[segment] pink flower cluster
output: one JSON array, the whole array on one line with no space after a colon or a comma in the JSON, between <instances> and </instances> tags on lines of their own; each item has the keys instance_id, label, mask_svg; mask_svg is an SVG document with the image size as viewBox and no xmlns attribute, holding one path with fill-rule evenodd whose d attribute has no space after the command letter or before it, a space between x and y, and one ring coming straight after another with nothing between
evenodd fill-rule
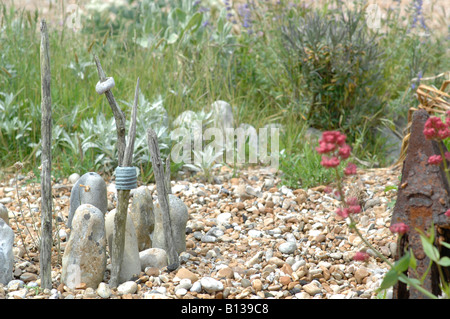
<instances>
[{"instance_id":1,"label":"pink flower cluster","mask_svg":"<svg viewBox=\"0 0 450 319\"><path fill-rule=\"evenodd\" d=\"M345 218L349 217L350 214L357 214L361 212L361 208L356 197L352 197L347 200L347 207L341 208L343 209L339 208L338 209L336 212L337 215L343 218Z\"/></svg>"},{"instance_id":2,"label":"pink flower cluster","mask_svg":"<svg viewBox=\"0 0 450 319\"><path fill-rule=\"evenodd\" d=\"M424 134L426 139L440 141L450 137L450 111L447 111L446 114L445 124L441 118L435 116L428 118L424 126L423 134ZM440 155L431 155L428 160L428 164L433 165L440 165L444 158ZM445 152L444 156L446 160L450 161L450 152Z\"/></svg>"},{"instance_id":3,"label":"pink flower cluster","mask_svg":"<svg viewBox=\"0 0 450 319\"><path fill-rule=\"evenodd\" d=\"M346 135L341 133L338 131L327 131L322 133L322 137L319 141L319 147L316 148L317 152L322 155L321 165L327 168L333 168L339 166L342 160L348 159L351 153L351 147L346 144ZM344 174L349 175L356 174L356 165L351 163L344 169ZM324 154L330 154L328 156Z\"/></svg>"},{"instance_id":4,"label":"pink flower cluster","mask_svg":"<svg viewBox=\"0 0 450 319\"><path fill-rule=\"evenodd\" d=\"M446 119L445 124L441 119L441 118L435 116L431 117L426 121L423 132L426 138L429 139L439 140L443 140L449 137L450 137L450 113L448 110L446 114Z\"/></svg>"},{"instance_id":5,"label":"pink flower cluster","mask_svg":"<svg viewBox=\"0 0 450 319\"><path fill-rule=\"evenodd\" d=\"M409 226L404 223L400 222L401 223L392 224L389 229L393 233L397 233L401 235L402 235L408 232L409 230Z\"/></svg>"},{"instance_id":6,"label":"pink flower cluster","mask_svg":"<svg viewBox=\"0 0 450 319\"><path fill-rule=\"evenodd\" d=\"M369 258L370 257L368 253L367 252L359 251L354 255L353 260L358 261L367 261Z\"/></svg>"}]
</instances>

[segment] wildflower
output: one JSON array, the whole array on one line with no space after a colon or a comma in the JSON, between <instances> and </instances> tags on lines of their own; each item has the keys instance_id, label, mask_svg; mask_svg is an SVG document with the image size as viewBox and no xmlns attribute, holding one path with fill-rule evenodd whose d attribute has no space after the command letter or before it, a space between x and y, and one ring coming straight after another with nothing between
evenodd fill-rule
<instances>
[{"instance_id":1,"label":"wildflower","mask_svg":"<svg viewBox=\"0 0 450 319\"><path fill-rule=\"evenodd\" d=\"M353 206L349 206L348 211L349 209L349 213L353 214L357 214L361 212L361 207L358 205L351 205Z\"/></svg>"},{"instance_id":2,"label":"wildflower","mask_svg":"<svg viewBox=\"0 0 450 319\"><path fill-rule=\"evenodd\" d=\"M351 197L347 199L347 205L352 206L358 205L358 201L357 197Z\"/></svg>"},{"instance_id":3,"label":"wildflower","mask_svg":"<svg viewBox=\"0 0 450 319\"><path fill-rule=\"evenodd\" d=\"M350 156L351 148L346 144L339 148L338 154L340 155L341 159L346 159Z\"/></svg>"},{"instance_id":4,"label":"wildflower","mask_svg":"<svg viewBox=\"0 0 450 319\"><path fill-rule=\"evenodd\" d=\"M448 127L444 128L446 129L442 129L437 132L437 135L439 139L443 140L449 137L450 137L450 131Z\"/></svg>"},{"instance_id":5,"label":"wildflower","mask_svg":"<svg viewBox=\"0 0 450 319\"><path fill-rule=\"evenodd\" d=\"M442 161L442 156L440 155L433 155L428 158L428 164L433 165L439 165Z\"/></svg>"},{"instance_id":6,"label":"wildflower","mask_svg":"<svg viewBox=\"0 0 450 319\"><path fill-rule=\"evenodd\" d=\"M349 210L346 208L343 209L339 208L338 209L336 212L337 215L343 218L347 218L349 215Z\"/></svg>"},{"instance_id":7,"label":"wildflower","mask_svg":"<svg viewBox=\"0 0 450 319\"><path fill-rule=\"evenodd\" d=\"M450 209L446 211L444 215L448 217L450 217Z\"/></svg>"},{"instance_id":8,"label":"wildflower","mask_svg":"<svg viewBox=\"0 0 450 319\"><path fill-rule=\"evenodd\" d=\"M441 136L445 138L449 136L450 136L450 133L448 127L442 122L441 118L434 116L429 118L428 119L425 124L423 132L424 136L425 134L426 139L435 139L442 140Z\"/></svg>"},{"instance_id":9,"label":"wildflower","mask_svg":"<svg viewBox=\"0 0 450 319\"><path fill-rule=\"evenodd\" d=\"M344 174L347 175L355 175L357 171L357 167L356 165L352 163L348 163L345 169L344 170Z\"/></svg>"},{"instance_id":10,"label":"wildflower","mask_svg":"<svg viewBox=\"0 0 450 319\"><path fill-rule=\"evenodd\" d=\"M450 161L450 152L446 151L448 152L445 152L444 156L447 161Z\"/></svg>"},{"instance_id":11,"label":"wildflower","mask_svg":"<svg viewBox=\"0 0 450 319\"><path fill-rule=\"evenodd\" d=\"M321 165L327 168L331 168L339 166L340 162L340 160L335 156L329 158L326 156L322 156L322 158Z\"/></svg>"},{"instance_id":12,"label":"wildflower","mask_svg":"<svg viewBox=\"0 0 450 319\"><path fill-rule=\"evenodd\" d=\"M346 139L346 135L343 134L338 131L324 131L322 135L322 140L328 143L336 144L340 146L343 146L345 143Z\"/></svg>"},{"instance_id":13,"label":"wildflower","mask_svg":"<svg viewBox=\"0 0 450 319\"><path fill-rule=\"evenodd\" d=\"M319 142L319 147L316 148L317 152L320 154L325 154L331 152L335 150L336 146L334 143L328 143L322 140L320 141Z\"/></svg>"},{"instance_id":14,"label":"wildflower","mask_svg":"<svg viewBox=\"0 0 450 319\"><path fill-rule=\"evenodd\" d=\"M353 258L353 260L358 261L367 261L369 258L370 257L368 253L361 251L358 252L357 251Z\"/></svg>"},{"instance_id":15,"label":"wildflower","mask_svg":"<svg viewBox=\"0 0 450 319\"><path fill-rule=\"evenodd\" d=\"M390 228L389 228L392 233L397 233L401 235L402 235L409 231L409 226L401 222L399 223L397 223L390 226Z\"/></svg>"}]
</instances>

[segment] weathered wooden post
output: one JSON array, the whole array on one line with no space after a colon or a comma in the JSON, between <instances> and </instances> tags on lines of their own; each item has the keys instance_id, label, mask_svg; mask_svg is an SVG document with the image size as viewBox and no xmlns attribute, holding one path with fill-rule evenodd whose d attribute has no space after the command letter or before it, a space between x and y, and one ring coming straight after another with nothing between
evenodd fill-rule
<instances>
[{"instance_id":1,"label":"weathered wooden post","mask_svg":"<svg viewBox=\"0 0 450 319\"><path fill-rule=\"evenodd\" d=\"M168 157L166 164L166 173L164 170L164 163L162 162L156 134L153 129L149 128L147 131L148 143L151 156L152 165L155 178L158 196L158 202L161 208L164 232L165 246L165 250L167 251L168 259L168 270L171 271L177 269L179 265L179 261L178 254L174 245L174 235L172 231L170 216L169 194L171 193L170 184L170 162Z\"/></svg>"},{"instance_id":2,"label":"weathered wooden post","mask_svg":"<svg viewBox=\"0 0 450 319\"><path fill-rule=\"evenodd\" d=\"M116 186L118 194L118 204L116 213L114 219L114 225L113 238L111 248L111 272L110 285L117 288L119 281L120 268L124 253L125 232L128 207L130 195L130 190L137 187L134 167L131 167L133 155L136 130L136 119L139 88L139 78L137 82L128 139L128 144L126 143L125 134L125 117L123 112L117 105L111 89L115 84L113 78L109 77L107 78L102 68L98 57L94 56L100 80L97 84L96 90L98 94L105 94L113 112L116 124L117 135L118 163L119 165L116 171ZM124 184L117 180L119 175L125 179L128 179ZM134 177L131 175L131 184L129 180L129 174L133 174L134 169Z\"/></svg>"},{"instance_id":3,"label":"weathered wooden post","mask_svg":"<svg viewBox=\"0 0 450 319\"><path fill-rule=\"evenodd\" d=\"M42 114L41 127L41 140L42 144L41 163L41 231L40 256L40 264L41 286L43 288L52 289L51 270L52 231L52 199L51 176L51 150L52 128L51 90L50 54L49 51L49 39L46 21L42 19L41 24L41 29L40 63L41 69L41 110Z\"/></svg>"},{"instance_id":4,"label":"weathered wooden post","mask_svg":"<svg viewBox=\"0 0 450 319\"><path fill-rule=\"evenodd\" d=\"M435 226L438 234L447 242L450 238L450 223L444 213L450 208L449 198L450 188L442 167L428 164L428 159L431 155L440 154L438 142L426 139L423 133L425 123L429 116L426 110L422 109L414 112L411 127L411 133L402 171L402 176L394 209L391 224L402 222L409 226L409 231L401 237L398 246L399 255L395 259L399 259L403 256L405 248L412 250L416 260L416 271L409 269L406 274L411 278L423 279L423 287L436 296L440 294L439 281L440 277L434 264L429 270L430 260L425 253L421 241L419 231L425 233ZM419 299L426 298L425 295L413 288L408 291L405 283L400 282L394 286L394 299ZM441 250L441 255L448 255L448 251L444 251L441 247L437 248ZM449 267L445 267L448 275ZM439 241L434 244L439 246Z\"/></svg>"}]
</instances>

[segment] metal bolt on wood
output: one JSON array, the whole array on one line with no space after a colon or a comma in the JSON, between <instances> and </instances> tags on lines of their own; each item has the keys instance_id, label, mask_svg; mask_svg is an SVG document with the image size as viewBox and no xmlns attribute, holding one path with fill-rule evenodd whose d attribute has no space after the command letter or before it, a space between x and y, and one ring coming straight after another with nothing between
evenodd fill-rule
<instances>
[{"instance_id":1,"label":"metal bolt on wood","mask_svg":"<svg viewBox=\"0 0 450 319\"><path fill-rule=\"evenodd\" d=\"M125 116L121 109L119 108L111 91L115 84L113 78L107 77L102 68L98 57L94 56L100 81L96 84L96 90L98 94L105 94L113 113L116 122L118 158L119 167L130 167L132 163L136 131L136 121L139 90L139 78L138 78L135 92L135 96L128 136L128 144L126 143L125 134L125 125L126 121ZM117 211L114 217L114 223L113 238L111 248L111 272L110 285L116 288L119 284L119 279L120 269L124 253L124 248L127 213L130 195L130 187L125 187L125 189L118 189L118 200Z\"/></svg>"}]
</instances>

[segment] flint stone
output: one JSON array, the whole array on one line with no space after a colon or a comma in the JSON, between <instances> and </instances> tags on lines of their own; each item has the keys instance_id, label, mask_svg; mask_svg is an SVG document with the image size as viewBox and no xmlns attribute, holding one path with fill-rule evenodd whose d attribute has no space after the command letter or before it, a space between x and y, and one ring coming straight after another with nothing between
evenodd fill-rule
<instances>
[{"instance_id":1,"label":"flint stone","mask_svg":"<svg viewBox=\"0 0 450 319\"><path fill-rule=\"evenodd\" d=\"M133 281L127 281L123 283L117 288L117 290L121 295L130 294L134 294L137 290L137 283Z\"/></svg>"},{"instance_id":2,"label":"flint stone","mask_svg":"<svg viewBox=\"0 0 450 319\"><path fill-rule=\"evenodd\" d=\"M166 251L160 248L152 248L139 252L140 264L142 272L143 271L148 267L161 269L167 266L168 264L168 259Z\"/></svg>"},{"instance_id":3,"label":"flint stone","mask_svg":"<svg viewBox=\"0 0 450 319\"><path fill-rule=\"evenodd\" d=\"M134 224L138 243L138 248L140 252L144 250L152 247L152 244L150 236L154 229L154 209L152 197L150 190L146 186L142 186L132 191L132 198L131 203L130 214Z\"/></svg>"},{"instance_id":4,"label":"flint stone","mask_svg":"<svg viewBox=\"0 0 450 319\"><path fill-rule=\"evenodd\" d=\"M98 287L96 291L98 295L102 298L106 299L110 297L112 293L112 291L108 284L101 282Z\"/></svg>"},{"instance_id":5,"label":"flint stone","mask_svg":"<svg viewBox=\"0 0 450 319\"><path fill-rule=\"evenodd\" d=\"M9 217L7 208L2 204L0 202L0 219L3 219L8 226L10 226L9 221Z\"/></svg>"},{"instance_id":6,"label":"flint stone","mask_svg":"<svg viewBox=\"0 0 450 319\"><path fill-rule=\"evenodd\" d=\"M131 217L128 213L127 215L123 259L121 263L119 277L118 279L119 283L122 283L129 280L135 276L139 275L141 269L140 264L138 244L135 228ZM116 213L116 209L114 209L105 216L105 223L106 235L110 254L112 250L112 244L114 229L114 218Z\"/></svg>"},{"instance_id":7,"label":"flint stone","mask_svg":"<svg viewBox=\"0 0 450 319\"><path fill-rule=\"evenodd\" d=\"M3 219L0 219L0 283L5 285L13 279L14 253L13 255L14 233L12 229L6 223Z\"/></svg>"},{"instance_id":8,"label":"flint stone","mask_svg":"<svg viewBox=\"0 0 450 319\"><path fill-rule=\"evenodd\" d=\"M213 293L218 291L222 291L224 288L223 284L222 282L210 277L204 277L200 279L201 288L202 287L206 292L211 293Z\"/></svg>"},{"instance_id":9,"label":"flint stone","mask_svg":"<svg viewBox=\"0 0 450 319\"><path fill-rule=\"evenodd\" d=\"M74 173L70 175L68 179L69 183L74 184L77 182L80 177L80 175L78 173Z\"/></svg>"},{"instance_id":10,"label":"flint stone","mask_svg":"<svg viewBox=\"0 0 450 319\"><path fill-rule=\"evenodd\" d=\"M70 203L69 214L68 218L67 225L70 229L72 226L72 220L75 212L80 205L85 204L90 204L96 207L105 215L107 211L108 204L107 197L107 192L106 183L99 174L93 172L89 172L80 177L73 186L70 197Z\"/></svg>"},{"instance_id":11,"label":"flint stone","mask_svg":"<svg viewBox=\"0 0 450 319\"><path fill-rule=\"evenodd\" d=\"M173 243L178 254L186 250L186 226L189 216L187 208L183 201L173 194L169 194L170 219L173 237ZM155 219L154 230L151 236L153 248L160 248L168 251L165 241L163 222L163 213L158 202L156 200L154 215Z\"/></svg>"},{"instance_id":12,"label":"flint stone","mask_svg":"<svg viewBox=\"0 0 450 319\"><path fill-rule=\"evenodd\" d=\"M296 242L288 241L289 242L282 243L278 248L281 253L288 254L292 254L297 248Z\"/></svg>"},{"instance_id":13,"label":"flint stone","mask_svg":"<svg viewBox=\"0 0 450 319\"><path fill-rule=\"evenodd\" d=\"M62 269L61 282L72 289L81 283L85 283L87 287L96 289L103 278L106 267L107 258L106 253L106 244L105 221L103 213L93 205L87 204L82 204L76 210L73 219L71 235L67 243L62 260Z\"/></svg>"}]
</instances>

